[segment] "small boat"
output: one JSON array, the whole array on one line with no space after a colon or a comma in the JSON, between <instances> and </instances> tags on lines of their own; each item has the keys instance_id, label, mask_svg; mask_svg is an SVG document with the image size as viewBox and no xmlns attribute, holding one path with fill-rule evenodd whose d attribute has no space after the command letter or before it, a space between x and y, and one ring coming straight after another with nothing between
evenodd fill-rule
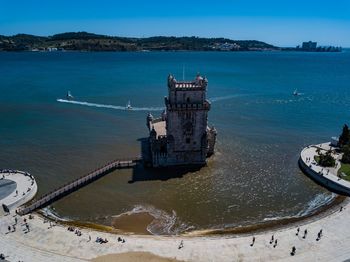
<instances>
[{"instance_id":1,"label":"small boat","mask_svg":"<svg viewBox=\"0 0 350 262\"><path fill-rule=\"evenodd\" d=\"M70 92L71 91L68 91L66 96L67 100L73 100L74 98Z\"/></svg>"},{"instance_id":2,"label":"small boat","mask_svg":"<svg viewBox=\"0 0 350 262\"><path fill-rule=\"evenodd\" d=\"M294 96L299 96L300 94L297 90L296 88L293 93Z\"/></svg>"},{"instance_id":3,"label":"small boat","mask_svg":"<svg viewBox=\"0 0 350 262\"><path fill-rule=\"evenodd\" d=\"M129 100L126 106L127 111L128 110L132 110L132 107L130 102Z\"/></svg>"}]
</instances>

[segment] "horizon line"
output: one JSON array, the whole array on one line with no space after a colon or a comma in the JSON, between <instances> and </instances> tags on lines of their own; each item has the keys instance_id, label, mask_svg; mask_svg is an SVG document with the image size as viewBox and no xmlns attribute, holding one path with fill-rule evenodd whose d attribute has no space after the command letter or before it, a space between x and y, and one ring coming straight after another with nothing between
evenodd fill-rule
<instances>
[{"instance_id":1,"label":"horizon line","mask_svg":"<svg viewBox=\"0 0 350 262\"><path fill-rule=\"evenodd\" d=\"M212 37L208 36L188 35L162 35L140 36L129 36L117 35L98 33L94 33L87 31L82 30L84 31L69 31L63 32L44 35L33 34L29 33L16 33L11 35L1 34L0 32L0 36L11 37L13 37L17 35L27 35L41 37L49 37L61 34L70 33L84 33L93 34L101 36L113 37L128 38L142 39L156 37L177 37L175 38L186 37L190 38L193 37L197 38L218 39L220 38L235 41L257 41L272 45L272 46L286 48L291 47L295 47L302 44L304 42L308 42L310 41L319 43L318 42L317 40L308 40L304 41L297 45L279 45L271 44L268 42L260 40L254 39L234 39L229 37L219 36ZM326 45L320 45L320 47L324 47L333 46L330 44ZM344 48L349 49L350 47L345 47L338 45L334 46L336 47L340 47Z\"/></svg>"}]
</instances>

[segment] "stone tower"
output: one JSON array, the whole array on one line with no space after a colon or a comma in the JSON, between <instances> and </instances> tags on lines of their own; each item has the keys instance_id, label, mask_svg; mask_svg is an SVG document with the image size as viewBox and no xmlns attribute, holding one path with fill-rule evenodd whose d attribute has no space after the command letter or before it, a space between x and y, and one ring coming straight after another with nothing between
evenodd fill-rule
<instances>
[{"instance_id":1,"label":"stone tower","mask_svg":"<svg viewBox=\"0 0 350 262\"><path fill-rule=\"evenodd\" d=\"M209 128L207 123L208 113L210 109L210 103L206 98L207 85L208 83L207 79L197 75L194 81L186 81L178 82L172 75L168 75L168 97L165 97L165 102L166 110L162 114L161 118L154 119L148 115L147 121L147 125L150 131L150 137L149 137L152 162L152 166L191 165L202 165L206 164L206 158L214 153L214 149L216 138L216 132L215 128Z\"/></svg>"}]
</instances>

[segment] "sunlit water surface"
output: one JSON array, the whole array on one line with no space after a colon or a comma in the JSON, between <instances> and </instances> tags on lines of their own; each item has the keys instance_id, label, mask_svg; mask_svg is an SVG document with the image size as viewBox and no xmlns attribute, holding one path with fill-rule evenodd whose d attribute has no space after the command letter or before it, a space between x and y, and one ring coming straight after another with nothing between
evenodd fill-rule
<instances>
[{"instance_id":1,"label":"sunlit water surface","mask_svg":"<svg viewBox=\"0 0 350 262\"><path fill-rule=\"evenodd\" d=\"M332 195L302 174L297 165L300 150L306 145L326 141L340 132L342 125L350 118L350 70L350 53L254 52L245 53L193 52L105 53L62 52L58 53L0 53L0 167L28 171L36 177L41 195L116 158L138 155L140 151L140 138L147 136L145 116L150 111L157 116L163 107L163 97L167 95L166 78L170 72L180 79L185 64L187 80L200 72L209 78L208 96L212 103L212 109L209 113L209 121L218 130L217 153L210 160L208 165L199 171L164 180L158 172L141 168L116 171L59 201L53 207L60 216L73 219L109 224L113 216L126 212L149 212L158 219L148 229L156 234L181 232L185 230L219 228L257 223L280 218L300 216L331 200ZM69 89L78 103L68 103L63 100ZM124 110L129 99L136 110ZM296 97L291 94L296 88L302 95Z\"/></svg>"}]
</instances>

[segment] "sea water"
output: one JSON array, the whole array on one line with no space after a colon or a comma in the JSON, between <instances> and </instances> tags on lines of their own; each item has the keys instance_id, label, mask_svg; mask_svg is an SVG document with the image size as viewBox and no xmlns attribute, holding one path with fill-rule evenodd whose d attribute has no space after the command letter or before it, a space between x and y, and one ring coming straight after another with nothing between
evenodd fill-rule
<instances>
[{"instance_id":1,"label":"sea water","mask_svg":"<svg viewBox=\"0 0 350 262\"><path fill-rule=\"evenodd\" d=\"M159 115L164 107L164 98L167 94L167 75L172 72L178 80L192 80L198 72L208 77L208 97L212 103L208 122L218 130L216 153L200 171L170 175L165 171L146 170L140 167L114 172L55 203L52 207L58 215L67 218L109 224L113 216L128 212L148 212L158 219L159 223L150 225L151 233L177 233L186 230L217 228L245 225L280 218L304 215L330 200L332 195L302 174L298 167L297 162L301 149L308 144L324 142L341 132L342 125L350 120L350 52L338 53L276 52L109 52L44 52L0 53L0 167L29 171L35 177L39 187L39 196L114 159L138 155L140 151L140 139L147 136L146 115L150 110L155 117ZM76 102L66 101L67 90L71 92ZM129 99L134 110L124 110ZM302 95L292 96L295 89Z\"/></svg>"}]
</instances>

